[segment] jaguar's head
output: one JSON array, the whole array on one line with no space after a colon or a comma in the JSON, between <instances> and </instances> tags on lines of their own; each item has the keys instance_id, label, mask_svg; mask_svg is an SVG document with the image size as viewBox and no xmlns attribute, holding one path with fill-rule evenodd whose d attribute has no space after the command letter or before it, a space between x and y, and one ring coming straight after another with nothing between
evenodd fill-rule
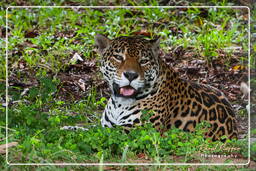
<instances>
[{"instance_id":1,"label":"jaguar's head","mask_svg":"<svg viewBox=\"0 0 256 171\"><path fill-rule=\"evenodd\" d=\"M122 98L122 100L139 98L148 94L153 90L153 86L157 79L158 78L160 66L159 65L160 60L159 55L159 38L150 40L145 39L140 36L128 37L119 37L112 40L102 35L96 35L95 39L95 43L97 47L98 52L101 56L101 65L100 69L104 77L108 82L112 91L114 96Z\"/></svg>"}]
</instances>

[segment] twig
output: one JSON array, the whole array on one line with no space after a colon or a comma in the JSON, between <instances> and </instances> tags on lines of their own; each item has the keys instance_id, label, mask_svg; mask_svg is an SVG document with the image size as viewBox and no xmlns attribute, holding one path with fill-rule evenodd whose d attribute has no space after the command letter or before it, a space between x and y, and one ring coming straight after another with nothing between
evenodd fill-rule
<instances>
[{"instance_id":1,"label":"twig","mask_svg":"<svg viewBox=\"0 0 256 171\"><path fill-rule=\"evenodd\" d=\"M13 131L17 131L15 129L8 128L6 129ZM0 128L5 129L7 128L3 126L0 126Z\"/></svg>"}]
</instances>

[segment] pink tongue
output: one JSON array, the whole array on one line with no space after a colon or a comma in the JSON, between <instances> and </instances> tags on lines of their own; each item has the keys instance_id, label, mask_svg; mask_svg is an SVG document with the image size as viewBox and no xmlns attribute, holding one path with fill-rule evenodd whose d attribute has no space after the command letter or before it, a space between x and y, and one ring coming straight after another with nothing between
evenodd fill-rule
<instances>
[{"instance_id":1,"label":"pink tongue","mask_svg":"<svg viewBox=\"0 0 256 171\"><path fill-rule=\"evenodd\" d=\"M134 94L135 90L132 88L131 88L124 87L120 88L120 94L124 96L130 96Z\"/></svg>"}]
</instances>

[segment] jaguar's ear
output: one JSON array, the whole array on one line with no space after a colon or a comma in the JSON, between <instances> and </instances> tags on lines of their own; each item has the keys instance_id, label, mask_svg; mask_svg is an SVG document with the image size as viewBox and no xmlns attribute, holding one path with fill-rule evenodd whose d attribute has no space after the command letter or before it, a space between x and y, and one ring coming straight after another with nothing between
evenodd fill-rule
<instances>
[{"instance_id":1,"label":"jaguar's ear","mask_svg":"<svg viewBox=\"0 0 256 171\"><path fill-rule=\"evenodd\" d=\"M111 40L105 36L100 34L97 34L95 37L95 45L99 53L100 53L101 55L105 48L106 49L109 45Z\"/></svg>"},{"instance_id":2,"label":"jaguar's ear","mask_svg":"<svg viewBox=\"0 0 256 171\"><path fill-rule=\"evenodd\" d=\"M154 39L150 40L150 42L152 46L153 52L156 54L158 54L160 46L160 38L161 40L160 36L155 37Z\"/></svg>"}]
</instances>

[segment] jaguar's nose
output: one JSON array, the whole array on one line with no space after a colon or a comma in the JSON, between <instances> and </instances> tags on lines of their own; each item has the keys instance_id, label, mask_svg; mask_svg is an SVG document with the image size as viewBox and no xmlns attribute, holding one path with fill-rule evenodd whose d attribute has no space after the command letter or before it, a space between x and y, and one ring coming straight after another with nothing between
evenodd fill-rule
<instances>
[{"instance_id":1,"label":"jaguar's nose","mask_svg":"<svg viewBox=\"0 0 256 171\"><path fill-rule=\"evenodd\" d=\"M130 82L136 79L136 77L137 79L139 75L138 74L138 73L130 71L122 73L124 74L124 75Z\"/></svg>"}]
</instances>

